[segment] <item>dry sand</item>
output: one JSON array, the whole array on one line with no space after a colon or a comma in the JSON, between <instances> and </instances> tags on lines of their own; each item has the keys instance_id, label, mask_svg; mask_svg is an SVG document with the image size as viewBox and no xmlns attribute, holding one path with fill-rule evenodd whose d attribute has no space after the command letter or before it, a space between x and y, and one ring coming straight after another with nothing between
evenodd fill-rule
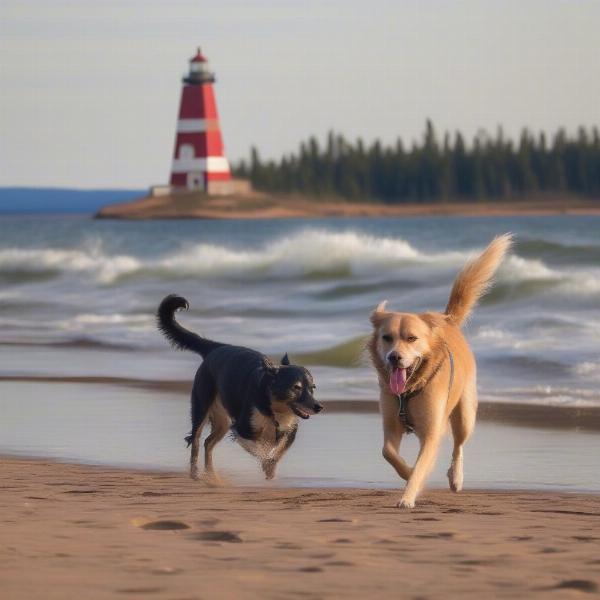
<instances>
[{"instance_id":1,"label":"dry sand","mask_svg":"<svg viewBox=\"0 0 600 600\"><path fill-rule=\"evenodd\" d=\"M105 207L96 216L100 218L138 219L183 218L214 219L257 219L290 218L416 216L436 215L475 216L545 215L568 214L600 214L600 202L573 197L555 197L507 202L451 202L387 205L382 203L346 202L334 199L293 196L279 197L254 192L246 196L214 197L192 192L160 197L151 197Z\"/></svg>"},{"instance_id":2,"label":"dry sand","mask_svg":"<svg viewBox=\"0 0 600 600\"><path fill-rule=\"evenodd\" d=\"M393 508L399 492L355 489L207 488L179 473L150 473L10 458L2 459L0 486L0 595L8 600L135 597L164 599L255 598L579 598L598 592L600 584L600 496L526 492L469 491L456 495L444 490L426 492L413 512Z\"/></svg>"}]
</instances>

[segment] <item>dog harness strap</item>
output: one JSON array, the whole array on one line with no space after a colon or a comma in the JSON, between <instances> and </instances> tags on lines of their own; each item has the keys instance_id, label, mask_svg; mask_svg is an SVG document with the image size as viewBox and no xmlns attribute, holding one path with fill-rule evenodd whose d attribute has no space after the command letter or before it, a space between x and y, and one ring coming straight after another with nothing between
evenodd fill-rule
<instances>
[{"instance_id":1,"label":"dog harness strap","mask_svg":"<svg viewBox=\"0 0 600 600\"><path fill-rule=\"evenodd\" d=\"M399 394L399 400L400 406L398 416L408 434L413 433L414 429L410 421L408 414L408 406L409 394Z\"/></svg>"},{"instance_id":2,"label":"dog harness strap","mask_svg":"<svg viewBox=\"0 0 600 600\"><path fill-rule=\"evenodd\" d=\"M408 400L422 392L425 386L418 389L403 393L398 396L399 406L398 418L402 423L407 434L414 433L414 427L410 420L408 413ZM454 362L453 355L448 346L444 344L448 355L450 366L450 373L448 391L447 396L449 399L454 379ZM442 361L437 367L427 382L428 383L433 379L440 369L444 361Z\"/></svg>"},{"instance_id":3,"label":"dog harness strap","mask_svg":"<svg viewBox=\"0 0 600 600\"><path fill-rule=\"evenodd\" d=\"M452 352L450 350L446 344L446 348L448 353L450 365L450 374L448 392L447 398L449 399L453 383L454 375L454 361Z\"/></svg>"}]
</instances>

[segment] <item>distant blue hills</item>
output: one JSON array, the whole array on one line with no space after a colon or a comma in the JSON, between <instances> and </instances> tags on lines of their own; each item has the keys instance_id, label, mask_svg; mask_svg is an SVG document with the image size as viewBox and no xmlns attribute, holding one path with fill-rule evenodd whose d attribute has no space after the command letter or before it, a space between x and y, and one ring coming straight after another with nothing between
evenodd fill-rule
<instances>
[{"instance_id":1,"label":"distant blue hills","mask_svg":"<svg viewBox=\"0 0 600 600\"><path fill-rule=\"evenodd\" d=\"M105 205L128 201L146 195L147 190L134 190L128 189L120 190L110 189L86 190L61 188L0 187L0 214L41 214L72 213L91 214L96 212Z\"/></svg>"}]
</instances>

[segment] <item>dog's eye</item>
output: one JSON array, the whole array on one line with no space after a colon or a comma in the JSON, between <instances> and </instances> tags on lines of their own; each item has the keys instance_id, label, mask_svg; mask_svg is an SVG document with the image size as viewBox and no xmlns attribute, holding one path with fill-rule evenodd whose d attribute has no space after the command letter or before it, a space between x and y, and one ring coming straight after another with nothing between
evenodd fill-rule
<instances>
[{"instance_id":1,"label":"dog's eye","mask_svg":"<svg viewBox=\"0 0 600 600\"><path fill-rule=\"evenodd\" d=\"M418 338L415 336L408 336L407 338L407 342L411 343L416 341Z\"/></svg>"},{"instance_id":2,"label":"dog's eye","mask_svg":"<svg viewBox=\"0 0 600 600\"><path fill-rule=\"evenodd\" d=\"M388 334L384 334L382 337L383 341L390 343L394 340L393 339L392 336Z\"/></svg>"},{"instance_id":3,"label":"dog's eye","mask_svg":"<svg viewBox=\"0 0 600 600\"><path fill-rule=\"evenodd\" d=\"M295 384L294 385L294 389L298 390L302 390L302 385L301 383L297 383Z\"/></svg>"}]
</instances>

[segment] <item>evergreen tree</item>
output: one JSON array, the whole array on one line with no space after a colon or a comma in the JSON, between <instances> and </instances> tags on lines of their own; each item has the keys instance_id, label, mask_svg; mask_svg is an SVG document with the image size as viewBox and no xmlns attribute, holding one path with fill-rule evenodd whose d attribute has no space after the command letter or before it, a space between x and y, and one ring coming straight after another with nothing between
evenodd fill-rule
<instances>
[{"instance_id":1,"label":"evergreen tree","mask_svg":"<svg viewBox=\"0 0 600 600\"><path fill-rule=\"evenodd\" d=\"M576 137L570 138L564 130L558 130L549 145L544 132L535 137L527 129L523 130L516 146L505 138L501 127L493 139L484 132L478 132L471 144L467 144L461 133L457 132L453 138L446 132L440 147L433 123L428 119L421 143L414 143L408 152L400 138L391 146L385 146L377 139L368 148L361 138L350 144L343 136L330 131L322 147L315 136L300 144L298 151L275 161L263 161L255 147L251 149L249 162L242 161L233 169L236 176L249 178L256 188L267 191L313 195L336 195L350 200L376 199L391 203L417 201L506 199L543 192L575 194L600 197L600 132L596 126L590 131L580 127Z\"/></svg>"}]
</instances>

